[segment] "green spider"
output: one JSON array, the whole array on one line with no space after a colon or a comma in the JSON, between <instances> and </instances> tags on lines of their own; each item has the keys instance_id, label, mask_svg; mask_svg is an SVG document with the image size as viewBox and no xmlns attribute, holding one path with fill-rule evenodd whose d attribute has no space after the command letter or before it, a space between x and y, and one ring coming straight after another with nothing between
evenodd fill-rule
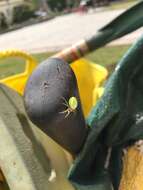
<instances>
[{"instance_id":1,"label":"green spider","mask_svg":"<svg viewBox=\"0 0 143 190\"><path fill-rule=\"evenodd\" d=\"M61 112L58 112L63 114L66 113L65 118L67 118L71 112L72 113L75 112L77 107L78 107L78 102L76 97L70 97L67 103L67 100L63 97L62 99L66 102L62 103L67 107L67 109Z\"/></svg>"}]
</instances>

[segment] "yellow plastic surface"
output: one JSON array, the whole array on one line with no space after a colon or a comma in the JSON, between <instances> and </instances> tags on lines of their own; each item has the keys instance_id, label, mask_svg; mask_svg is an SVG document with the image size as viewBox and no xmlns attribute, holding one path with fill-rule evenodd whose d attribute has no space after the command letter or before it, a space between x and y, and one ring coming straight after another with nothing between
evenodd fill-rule
<instances>
[{"instance_id":1,"label":"yellow plastic surface","mask_svg":"<svg viewBox=\"0 0 143 190\"><path fill-rule=\"evenodd\" d=\"M81 100L83 109L84 115L87 116L91 109L96 103L99 98L103 94L103 90L104 90L102 86L103 83L106 79L108 75L108 71L102 66L86 60L85 59L81 59L71 64L72 68L73 69L77 79L79 90Z\"/></svg>"},{"instance_id":2,"label":"yellow plastic surface","mask_svg":"<svg viewBox=\"0 0 143 190\"><path fill-rule=\"evenodd\" d=\"M0 83L3 83L13 89L17 91L18 93L23 94L24 89L26 82L34 68L35 68L37 64L35 59L33 57L26 53L22 51L18 50L7 50L5 51L1 51L0 54L0 59L2 59L10 57L17 57L24 58L26 61L26 66L24 71L23 72L23 73L18 74L5 78L1 80L0 79Z\"/></svg>"}]
</instances>

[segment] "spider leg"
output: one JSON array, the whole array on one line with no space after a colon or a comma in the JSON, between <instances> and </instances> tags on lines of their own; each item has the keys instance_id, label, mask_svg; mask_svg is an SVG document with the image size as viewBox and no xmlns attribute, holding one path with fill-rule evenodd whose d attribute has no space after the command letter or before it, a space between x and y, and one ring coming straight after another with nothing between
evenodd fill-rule
<instances>
[{"instance_id":1,"label":"spider leg","mask_svg":"<svg viewBox=\"0 0 143 190\"><path fill-rule=\"evenodd\" d=\"M70 114L71 113L70 110L67 110L67 115L66 113L65 118L67 118Z\"/></svg>"},{"instance_id":2,"label":"spider leg","mask_svg":"<svg viewBox=\"0 0 143 190\"><path fill-rule=\"evenodd\" d=\"M68 104L67 100L63 97L62 98L65 102L67 106Z\"/></svg>"},{"instance_id":3,"label":"spider leg","mask_svg":"<svg viewBox=\"0 0 143 190\"><path fill-rule=\"evenodd\" d=\"M67 109L65 110L58 113L61 113L63 114L66 113L65 118L67 118L71 112L69 109Z\"/></svg>"},{"instance_id":4,"label":"spider leg","mask_svg":"<svg viewBox=\"0 0 143 190\"><path fill-rule=\"evenodd\" d=\"M68 109L65 110L58 113L63 113L61 114L68 112Z\"/></svg>"},{"instance_id":5,"label":"spider leg","mask_svg":"<svg viewBox=\"0 0 143 190\"><path fill-rule=\"evenodd\" d=\"M64 103L61 103L67 107L69 107L68 104Z\"/></svg>"}]
</instances>

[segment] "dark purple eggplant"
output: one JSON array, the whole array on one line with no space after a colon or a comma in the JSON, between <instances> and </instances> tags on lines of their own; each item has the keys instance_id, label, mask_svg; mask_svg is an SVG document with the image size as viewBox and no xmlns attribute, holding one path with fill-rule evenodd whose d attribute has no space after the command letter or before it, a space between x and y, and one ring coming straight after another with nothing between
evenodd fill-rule
<instances>
[{"instance_id":1,"label":"dark purple eggplant","mask_svg":"<svg viewBox=\"0 0 143 190\"><path fill-rule=\"evenodd\" d=\"M76 78L74 73L71 68L67 63L60 59L56 58L51 58L40 64L32 74L29 79L26 86L24 96L24 102L27 113L32 122L35 124L49 136L52 138L62 146L73 154L77 154L80 150L86 138L87 130L83 113L80 100Z\"/></svg>"}]
</instances>

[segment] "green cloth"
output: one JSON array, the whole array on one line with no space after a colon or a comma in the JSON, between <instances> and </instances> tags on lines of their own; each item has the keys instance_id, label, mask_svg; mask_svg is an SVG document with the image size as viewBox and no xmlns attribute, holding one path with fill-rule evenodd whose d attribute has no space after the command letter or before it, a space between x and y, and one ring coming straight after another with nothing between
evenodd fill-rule
<instances>
[{"instance_id":1,"label":"green cloth","mask_svg":"<svg viewBox=\"0 0 143 190\"><path fill-rule=\"evenodd\" d=\"M105 90L104 94L92 110L87 120L87 124L90 128L85 144L82 150L75 161L71 169L69 174L69 178L75 187L79 190L118 190L119 185L121 177L122 169L122 164L123 148L133 144L136 140L143 139L143 37L141 37L129 50L121 60L118 64L114 72L110 77L107 82L105 86ZM105 167L110 147L112 150L108 166L106 169ZM142 14L143 16L143 9Z\"/></svg>"},{"instance_id":2,"label":"green cloth","mask_svg":"<svg viewBox=\"0 0 143 190\"><path fill-rule=\"evenodd\" d=\"M87 119L87 123L90 127L90 131L86 140L85 145L79 156L77 158L70 172L69 179L81 190L108 190L112 189L111 186L112 182L115 190L117 190L120 180L122 169L122 149L127 146L139 139L143 139L143 37L138 41L126 54L119 63L116 68L114 72L109 79L106 85L104 94L93 109L91 113ZM107 153L110 147L112 147L112 152L110 161L108 169L103 169L107 158Z\"/></svg>"}]
</instances>

